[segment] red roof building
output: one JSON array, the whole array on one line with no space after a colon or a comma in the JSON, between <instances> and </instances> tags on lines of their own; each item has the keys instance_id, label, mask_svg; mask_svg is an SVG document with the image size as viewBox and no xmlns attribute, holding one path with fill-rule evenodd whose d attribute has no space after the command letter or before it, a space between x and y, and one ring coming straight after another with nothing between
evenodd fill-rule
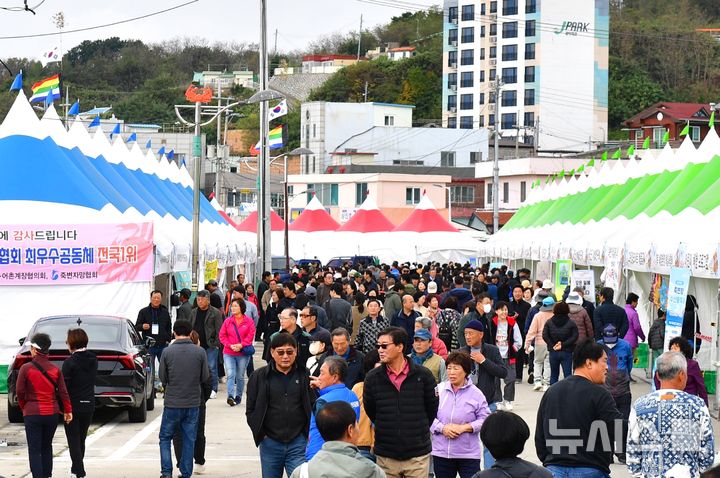
<instances>
[{"instance_id":1,"label":"red roof building","mask_svg":"<svg viewBox=\"0 0 720 478\"><path fill-rule=\"evenodd\" d=\"M702 141L709 131L708 123L711 113L710 105L702 103L685 103L661 102L648 107L623 123L629 131L629 139L639 145L647 138L651 138L651 147L658 148L664 146L663 137L668 130L670 142L683 140L680 134L686 124L690 126L689 135L692 141L698 143ZM720 124L715 129L720 134Z\"/></svg>"}]
</instances>

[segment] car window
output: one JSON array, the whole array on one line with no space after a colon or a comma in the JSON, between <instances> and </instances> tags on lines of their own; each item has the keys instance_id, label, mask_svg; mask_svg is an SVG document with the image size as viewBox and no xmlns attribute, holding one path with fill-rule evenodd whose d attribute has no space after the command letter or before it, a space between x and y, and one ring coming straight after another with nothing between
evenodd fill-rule
<instances>
[{"instance_id":1,"label":"car window","mask_svg":"<svg viewBox=\"0 0 720 478\"><path fill-rule=\"evenodd\" d=\"M143 342L135 329L133 325L128 322L126 322L131 343L131 345L139 345Z\"/></svg>"},{"instance_id":2,"label":"car window","mask_svg":"<svg viewBox=\"0 0 720 478\"><path fill-rule=\"evenodd\" d=\"M91 345L98 342L107 343L117 343L119 339L120 328L118 323L116 324L109 321L101 322L82 322L79 327L83 329L87 334ZM68 330L74 328L78 328L78 324L74 321L54 320L49 320L38 323L34 333L45 333L49 335L53 344L53 348L64 348L67 337Z\"/></svg>"}]
</instances>

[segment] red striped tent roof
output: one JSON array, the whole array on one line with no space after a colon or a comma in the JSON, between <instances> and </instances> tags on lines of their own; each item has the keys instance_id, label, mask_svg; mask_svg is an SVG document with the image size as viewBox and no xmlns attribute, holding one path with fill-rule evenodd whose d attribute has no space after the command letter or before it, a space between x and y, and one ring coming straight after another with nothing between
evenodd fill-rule
<instances>
[{"instance_id":1,"label":"red striped tent roof","mask_svg":"<svg viewBox=\"0 0 720 478\"><path fill-rule=\"evenodd\" d=\"M238 225L238 229L241 231L250 232L257 232L258 224L258 214L256 211L251 213L247 218ZM284 231L284 221L278 214L271 210L271 231Z\"/></svg>"},{"instance_id":2,"label":"red striped tent roof","mask_svg":"<svg viewBox=\"0 0 720 478\"><path fill-rule=\"evenodd\" d=\"M368 196L360 207L349 220L338 229L338 232L359 232L363 233L378 232L388 232L393 230L395 226L379 209L375 201L372 197Z\"/></svg>"},{"instance_id":3,"label":"red striped tent roof","mask_svg":"<svg viewBox=\"0 0 720 478\"><path fill-rule=\"evenodd\" d=\"M340 226L338 222L334 220L321 204L317 197L313 197L301 214L289 225L289 230L294 231L310 232L327 231L336 231Z\"/></svg>"},{"instance_id":4,"label":"red striped tent roof","mask_svg":"<svg viewBox=\"0 0 720 478\"><path fill-rule=\"evenodd\" d=\"M405 231L410 232L458 232L458 230L439 214L427 195L424 194L415 209L408 218L395 228L393 232Z\"/></svg>"}]
</instances>

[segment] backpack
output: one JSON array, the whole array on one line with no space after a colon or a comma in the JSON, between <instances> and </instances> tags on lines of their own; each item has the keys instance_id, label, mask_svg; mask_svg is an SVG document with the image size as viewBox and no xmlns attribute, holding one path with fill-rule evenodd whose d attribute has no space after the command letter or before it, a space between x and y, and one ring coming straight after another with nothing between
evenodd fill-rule
<instances>
[{"instance_id":1,"label":"backpack","mask_svg":"<svg viewBox=\"0 0 720 478\"><path fill-rule=\"evenodd\" d=\"M448 350L451 350L452 335L453 333L451 325L451 318L447 317L446 310L442 310L440 313L439 318L436 322L438 327L438 338L444 342Z\"/></svg>"}]
</instances>

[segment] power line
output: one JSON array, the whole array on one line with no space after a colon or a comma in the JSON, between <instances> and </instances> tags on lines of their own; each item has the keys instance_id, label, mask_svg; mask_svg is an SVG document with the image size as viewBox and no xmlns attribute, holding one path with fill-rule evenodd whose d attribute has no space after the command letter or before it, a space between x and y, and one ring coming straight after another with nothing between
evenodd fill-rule
<instances>
[{"instance_id":1,"label":"power line","mask_svg":"<svg viewBox=\"0 0 720 478\"><path fill-rule=\"evenodd\" d=\"M24 0L24 6L20 7L8 7L0 6L0 10L3 10L11 12L23 12L28 11L35 15L35 10L47 0L41 0L37 5L29 7L27 4L27 0Z\"/></svg>"},{"instance_id":2,"label":"power line","mask_svg":"<svg viewBox=\"0 0 720 478\"><path fill-rule=\"evenodd\" d=\"M148 18L179 9L198 2L201 0L188 0L190 1L161 10L123 20L100 25L75 29L35 34L20 35L4 36L0 36L0 40L22 39L29 38L45 37L89 31L128 23Z\"/></svg>"}]
</instances>

